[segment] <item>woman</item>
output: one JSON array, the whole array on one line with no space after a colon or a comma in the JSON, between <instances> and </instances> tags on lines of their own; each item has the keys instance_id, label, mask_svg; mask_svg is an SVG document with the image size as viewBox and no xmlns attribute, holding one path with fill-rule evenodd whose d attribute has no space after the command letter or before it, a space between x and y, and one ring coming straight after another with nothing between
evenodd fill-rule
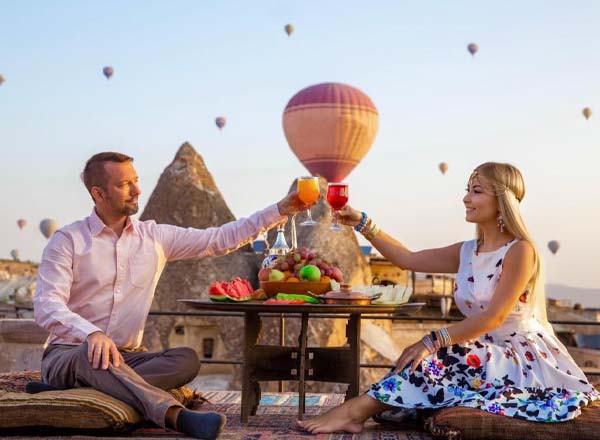
<instances>
[{"instance_id":1,"label":"woman","mask_svg":"<svg viewBox=\"0 0 600 440\"><path fill-rule=\"evenodd\" d=\"M413 252L383 232L364 214L347 207L337 215L342 223L356 227L392 263L402 268L419 272L457 273L454 296L457 307L467 317L460 322L434 332L405 349L397 361L394 369L362 395L314 419L297 422L300 427L314 434L341 431L359 433L366 419L380 412L395 408L440 408L450 406L465 406L507 416L541 422L557 422L573 419L581 413L580 408L600 396L555 336L546 316L544 287L539 254L520 215L519 205L525 194L524 182L518 168L508 164L490 162L480 165L470 176L464 201L467 221L476 224L476 239L436 249Z\"/></svg>"}]
</instances>

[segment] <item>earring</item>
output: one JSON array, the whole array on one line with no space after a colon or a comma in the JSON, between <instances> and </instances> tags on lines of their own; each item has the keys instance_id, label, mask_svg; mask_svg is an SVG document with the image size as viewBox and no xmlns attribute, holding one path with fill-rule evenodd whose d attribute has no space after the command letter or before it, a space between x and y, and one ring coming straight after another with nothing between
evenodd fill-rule
<instances>
[{"instance_id":1,"label":"earring","mask_svg":"<svg viewBox=\"0 0 600 440\"><path fill-rule=\"evenodd\" d=\"M504 224L503 219L501 214L499 214L497 218L497 224L499 228L501 233L505 232L504 231Z\"/></svg>"}]
</instances>

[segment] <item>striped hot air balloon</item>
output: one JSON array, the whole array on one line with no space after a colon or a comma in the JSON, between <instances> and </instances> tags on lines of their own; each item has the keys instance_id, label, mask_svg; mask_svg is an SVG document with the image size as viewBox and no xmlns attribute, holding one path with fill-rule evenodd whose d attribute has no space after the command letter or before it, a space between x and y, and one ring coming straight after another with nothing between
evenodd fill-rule
<instances>
[{"instance_id":1,"label":"striped hot air balloon","mask_svg":"<svg viewBox=\"0 0 600 440\"><path fill-rule=\"evenodd\" d=\"M582 112L585 118L588 119L591 117L592 113L592 112L591 108L587 107L585 107Z\"/></svg>"},{"instance_id":2,"label":"striped hot air balloon","mask_svg":"<svg viewBox=\"0 0 600 440\"><path fill-rule=\"evenodd\" d=\"M472 56L474 56L479 50L479 46L475 43L470 43L467 47L467 49Z\"/></svg>"},{"instance_id":3,"label":"striped hot air balloon","mask_svg":"<svg viewBox=\"0 0 600 440\"><path fill-rule=\"evenodd\" d=\"M52 236L59 226L57 221L53 219L45 219L40 222L40 230L44 236L48 239Z\"/></svg>"},{"instance_id":4,"label":"striped hot air balloon","mask_svg":"<svg viewBox=\"0 0 600 440\"><path fill-rule=\"evenodd\" d=\"M331 182L341 182L358 164L370 149L378 129L378 112L370 98L361 91L351 86L337 83L322 83L305 88L292 97L285 108L283 116L283 128L289 146L306 168L314 175L321 175Z\"/></svg>"},{"instance_id":5,"label":"striped hot air balloon","mask_svg":"<svg viewBox=\"0 0 600 440\"><path fill-rule=\"evenodd\" d=\"M0 85L1 85L5 82L5 78L1 75L0 76Z\"/></svg>"},{"instance_id":6,"label":"striped hot air balloon","mask_svg":"<svg viewBox=\"0 0 600 440\"><path fill-rule=\"evenodd\" d=\"M17 220L17 224L19 228L19 229L23 229L26 225L27 223L25 219L19 219Z\"/></svg>"},{"instance_id":7,"label":"striped hot air balloon","mask_svg":"<svg viewBox=\"0 0 600 440\"><path fill-rule=\"evenodd\" d=\"M226 125L226 119L224 116L220 116L215 119L215 123L220 130Z\"/></svg>"},{"instance_id":8,"label":"striped hot air balloon","mask_svg":"<svg viewBox=\"0 0 600 440\"><path fill-rule=\"evenodd\" d=\"M291 24L286 24L284 28L285 31L288 36L292 36L291 35L294 31L294 26Z\"/></svg>"},{"instance_id":9,"label":"striped hot air balloon","mask_svg":"<svg viewBox=\"0 0 600 440\"><path fill-rule=\"evenodd\" d=\"M20 253L18 249L14 249L10 251L11 256L15 262L20 260Z\"/></svg>"},{"instance_id":10,"label":"striped hot air balloon","mask_svg":"<svg viewBox=\"0 0 600 440\"><path fill-rule=\"evenodd\" d=\"M445 175L448 169L448 164L445 162L441 162L438 166L439 169L441 173Z\"/></svg>"},{"instance_id":11,"label":"striped hot air balloon","mask_svg":"<svg viewBox=\"0 0 600 440\"><path fill-rule=\"evenodd\" d=\"M103 68L103 74L106 78L107 80L111 78L113 76L114 72L114 71L113 67L109 66L107 66Z\"/></svg>"}]
</instances>

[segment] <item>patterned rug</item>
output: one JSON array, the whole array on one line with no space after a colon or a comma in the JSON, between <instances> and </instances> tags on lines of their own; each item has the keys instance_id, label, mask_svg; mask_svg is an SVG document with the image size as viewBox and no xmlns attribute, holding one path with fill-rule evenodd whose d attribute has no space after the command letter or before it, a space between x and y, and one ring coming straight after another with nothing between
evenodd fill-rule
<instances>
[{"instance_id":1,"label":"patterned rug","mask_svg":"<svg viewBox=\"0 0 600 440\"><path fill-rule=\"evenodd\" d=\"M202 393L211 402L201 406L202 410L211 410L223 413L227 416L228 422L224 431L219 438L223 440L295 440L308 439L331 440L428 440L432 438L416 425L406 425L401 429L393 430L372 422L367 423L365 431L359 435L343 434L330 434L312 435L294 428L294 422L297 418L298 395L293 393L263 393L256 416L250 417L248 425L242 425L240 419L240 411L241 393L236 391L215 391ZM320 414L330 408L343 402L344 396L340 394L306 394L306 418ZM173 431L153 428L141 428L131 433L130 437L155 437L186 438Z\"/></svg>"}]
</instances>

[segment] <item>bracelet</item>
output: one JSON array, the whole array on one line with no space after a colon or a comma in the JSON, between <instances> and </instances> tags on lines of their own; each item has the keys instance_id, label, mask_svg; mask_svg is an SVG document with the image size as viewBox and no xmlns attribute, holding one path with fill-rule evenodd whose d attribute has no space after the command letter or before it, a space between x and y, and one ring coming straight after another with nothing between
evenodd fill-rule
<instances>
[{"instance_id":1,"label":"bracelet","mask_svg":"<svg viewBox=\"0 0 600 440\"><path fill-rule=\"evenodd\" d=\"M372 223L373 223L371 218L369 217L367 217L367 219L365 223L361 229L358 231L363 234L371 228Z\"/></svg>"},{"instance_id":2,"label":"bracelet","mask_svg":"<svg viewBox=\"0 0 600 440\"><path fill-rule=\"evenodd\" d=\"M380 228L376 224L372 223L367 230L367 227L365 231L366 232L362 232L363 236L368 240L370 241L374 239L376 235L380 232Z\"/></svg>"},{"instance_id":3,"label":"bracelet","mask_svg":"<svg viewBox=\"0 0 600 440\"><path fill-rule=\"evenodd\" d=\"M436 351L440 349L441 348L441 344L436 332L434 331L433 330L430 334L430 336L432 340L435 347Z\"/></svg>"},{"instance_id":4,"label":"bracelet","mask_svg":"<svg viewBox=\"0 0 600 440\"><path fill-rule=\"evenodd\" d=\"M365 212L362 212L361 215L361 219L359 223L353 228L358 232L360 232L364 227L367 221L368 216L367 215Z\"/></svg>"},{"instance_id":5,"label":"bracelet","mask_svg":"<svg viewBox=\"0 0 600 440\"><path fill-rule=\"evenodd\" d=\"M452 345L451 337L450 336L447 328L442 328L439 330L440 338L441 336L443 346L446 347Z\"/></svg>"},{"instance_id":6,"label":"bracelet","mask_svg":"<svg viewBox=\"0 0 600 440\"><path fill-rule=\"evenodd\" d=\"M427 335L423 337L421 341L425 346L431 355L432 354L436 352L434 351L436 351L433 343L429 335Z\"/></svg>"}]
</instances>

